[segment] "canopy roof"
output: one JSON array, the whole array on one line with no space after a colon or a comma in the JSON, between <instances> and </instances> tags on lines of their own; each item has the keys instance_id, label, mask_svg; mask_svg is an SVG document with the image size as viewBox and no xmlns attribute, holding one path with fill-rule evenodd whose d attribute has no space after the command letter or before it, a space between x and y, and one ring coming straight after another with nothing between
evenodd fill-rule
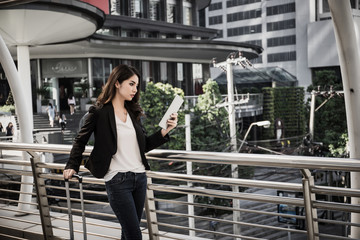
<instances>
[{"instance_id":1,"label":"canopy roof","mask_svg":"<svg viewBox=\"0 0 360 240\"><path fill-rule=\"evenodd\" d=\"M233 72L234 80L234 84L248 84L267 83L271 83L275 81L277 86L295 86L299 83L295 76L291 74L284 69L279 67L267 67L265 68L256 68L244 69L234 68ZM222 72L221 74L214 79L219 85L227 84L226 73Z\"/></svg>"}]
</instances>

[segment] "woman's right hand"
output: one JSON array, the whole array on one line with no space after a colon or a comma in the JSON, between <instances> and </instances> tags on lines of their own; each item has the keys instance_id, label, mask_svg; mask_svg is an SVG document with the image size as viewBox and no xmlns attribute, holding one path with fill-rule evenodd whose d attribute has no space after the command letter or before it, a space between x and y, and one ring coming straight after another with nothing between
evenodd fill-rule
<instances>
[{"instance_id":1,"label":"woman's right hand","mask_svg":"<svg viewBox=\"0 0 360 240\"><path fill-rule=\"evenodd\" d=\"M74 173L75 175L76 171L73 169L65 169L63 172L64 179L71 179Z\"/></svg>"}]
</instances>

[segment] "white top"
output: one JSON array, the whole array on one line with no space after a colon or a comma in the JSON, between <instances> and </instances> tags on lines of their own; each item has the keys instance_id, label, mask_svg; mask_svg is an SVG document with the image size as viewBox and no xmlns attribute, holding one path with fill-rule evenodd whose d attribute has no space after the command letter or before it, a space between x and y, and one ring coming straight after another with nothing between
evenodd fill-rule
<instances>
[{"instance_id":1,"label":"white top","mask_svg":"<svg viewBox=\"0 0 360 240\"><path fill-rule=\"evenodd\" d=\"M54 107L50 108L52 107L48 107L48 115L50 120L54 120L55 115L55 111Z\"/></svg>"},{"instance_id":2,"label":"white top","mask_svg":"<svg viewBox=\"0 0 360 240\"><path fill-rule=\"evenodd\" d=\"M68 104L73 104L74 106L76 102L75 101L74 95L70 100L68 97Z\"/></svg>"},{"instance_id":3,"label":"white top","mask_svg":"<svg viewBox=\"0 0 360 240\"><path fill-rule=\"evenodd\" d=\"M131 119L128 113L126 117L126 122L121 121L115 114L117 137L117 151L112 157L109 169L107 173L104 177L104 180L107 181L111 180L118 172L129 172L127 171L138 173L145 172L145 168L142 161L139 148L135 130Z\"/></svg>"}]
</instances>

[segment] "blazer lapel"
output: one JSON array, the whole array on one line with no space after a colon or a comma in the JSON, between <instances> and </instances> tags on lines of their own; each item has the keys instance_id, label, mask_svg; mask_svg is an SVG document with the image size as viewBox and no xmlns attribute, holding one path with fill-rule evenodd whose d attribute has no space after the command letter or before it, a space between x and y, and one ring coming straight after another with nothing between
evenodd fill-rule
<instances>
[{"instance_id":1,"label":"blazer lapel","mask_svg":"<svg viewBox=\"0 0 360 240\"><path fill-rule=\"evenodd\" d=\"M111 131L113 135L114 139L117 139L117 132L116 127L115 116L114 109L112 104L110 104L109 110L108 112Z\"/></svg>"},{"instance_id":2,"label":"blazer lapel","mask_svg":"<svg viewBox=\"0 0 360 240\"><path fill-rule=\"evenodd\" d=\"M133 123L133 127L134 126L137 138L139 147L141 152L144 152L144 133L141 126L138 123L135 118L132 114L129 114L129 116L130 116Z\"/></svg>"}]
</instances>

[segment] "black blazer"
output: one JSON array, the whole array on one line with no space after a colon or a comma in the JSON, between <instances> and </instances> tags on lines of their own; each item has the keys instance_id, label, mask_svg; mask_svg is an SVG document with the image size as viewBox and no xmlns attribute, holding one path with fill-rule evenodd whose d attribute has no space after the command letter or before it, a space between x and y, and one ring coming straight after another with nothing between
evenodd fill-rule
<instances>
[{"instance_id":1,"label":"black blazer","mask_svg":"<svg viewBox=\"0 0 360 240\"><path fill-rule=\"evenodd\" d=\"M91 107L88 113L83 126L74 141L72 149L70 153L70 157L65 169L73 169L78 172L82 159L82 155L86 145L92 133L94 133L95 142L94 147L88 160L85 165L96 178L103 178L108 171L112 157L117 151L117 134L114 109L112 103L108 103L101 108ZM129 112L132 121L135 129L141 157L146 170L151 169L145 156L145 153L159 146L170 140L168 135L163 137L160 130L152 135L151 136L147 136L144 129L139 121L137 121L133 115Z\"/></svg>"}]
</instances>

